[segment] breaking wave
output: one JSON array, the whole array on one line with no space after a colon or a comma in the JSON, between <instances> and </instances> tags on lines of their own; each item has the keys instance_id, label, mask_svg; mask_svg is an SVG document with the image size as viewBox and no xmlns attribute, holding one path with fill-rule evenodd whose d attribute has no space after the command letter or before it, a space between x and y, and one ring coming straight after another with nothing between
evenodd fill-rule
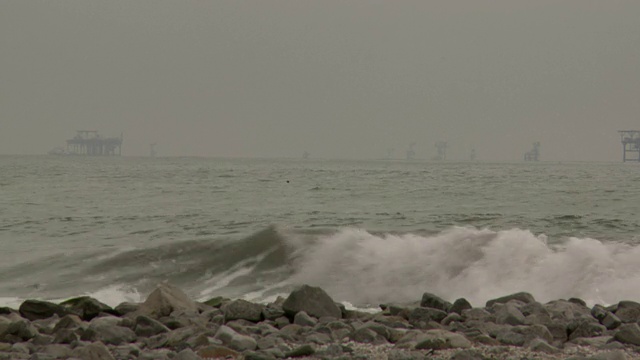
<instances>
[{"instance_id":1,"label":"breaking wave","mask_svg":"<svg viewBox=\"0 0 640 360\"><path fill-rule=\"evenodd\" d=\"M598 303L609 304L620 300L640 298L640 246L572 237L550 245L545 236L519 229L496 231L485 229L455 227L438 234L379 234L356 228L329 230L303 231L273 226L241 240L225 241L185 241L149 248L131 249L110 254L93 254L81 259L45 259L39 272L25 275L28 265L8 271L15 284L29 284L30 279L41 279L54 268L58 273L37 286L28 286L29 292L24 292L24 285L14 287L17 298L34 297L56 299L83 294L90 294L112 305L125 301L140 301L158 282L168 281L180 287L193 297L202 300L215 296L243 297L254 301L268 301L279 295L285 295L296 285L305 283L322 287L336 300L363 306L389 302L415 302L427 291L451 301L463 296L475 306L482 306L489 299L520 291L527 291L543 302L560 298L579 297L591 304Z\"/></svg>"}]
</instances>

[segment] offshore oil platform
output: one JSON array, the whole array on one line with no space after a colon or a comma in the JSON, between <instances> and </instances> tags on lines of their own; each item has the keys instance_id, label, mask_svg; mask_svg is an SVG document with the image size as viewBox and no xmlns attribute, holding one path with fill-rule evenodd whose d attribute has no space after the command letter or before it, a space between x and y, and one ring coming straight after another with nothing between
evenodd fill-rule
<instances>
[{"instance_id":1,"label":"offshore oil platform","mask_svg":"<svg viewBox=\"0 0 640 360\"><path fill-rule=\"evenodd\" d=\"M539 161L540 151L540 142L534 142L532 145L532 150L529 151L524 154L524 161Z\"/></svg>"},{"instance_id":2,"label":"offshore oil platform","mask_svg":"<svg viewBox=\"0 0 640 360\"><path fill-rule=\"evenodd\" d=\"M101 135L95 130L76 130L76 136L66 141L66 148L60 147L54 149L48 152L51 155L73 155L96 156L120 156L123 139L123 134L119 137L105 137Z\"/></svg>"},{"instance_id":3,"label":"offshore oil platform","mask_svg":"<svg viewBox=\"0 0 640 360\"><path fill-rule=\"evenodd\" d=\"M640 162L640 130L620 130L619 133L621 137L621 142L623 146L623 162L632 161ZM630 154L630 156L627 155Z\"/></svg>"}]
</instances>

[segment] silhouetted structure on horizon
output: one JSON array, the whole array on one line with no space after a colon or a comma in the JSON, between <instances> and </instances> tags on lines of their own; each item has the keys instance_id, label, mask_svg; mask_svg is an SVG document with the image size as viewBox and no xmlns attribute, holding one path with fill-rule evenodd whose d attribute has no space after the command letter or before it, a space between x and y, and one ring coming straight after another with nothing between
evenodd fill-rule
<instances>
[{"instance_id":1,"label":"silhouetted structure on horizon","mask_svg":"<svg viewBox=\"0 0 640 360\"><path fill-rule=\"evenodd\" d=\"M623 162L632 161L640 162L640 130L620 130L619 133L621 137L621 142L623 146ZM628 157L627 154L631 154L635 156Z\"/></svg>"},{"instance_id":2,"label":"silhouetted structure on horizon","mask_svg":"<svg viewBox=\"0 0 640 360\"><path fill-rule=\"evenodd\" d=\"M447 142L441 141L436 143L437 152L437 156L433 159L435 160L442 161L446 160L446 156Z\"/></svg>"},{"instance_id":3,"label":"silhouetted structure on horizon","mask_svg":"<svg viewBox=\"0 0 640 360\"><path fill-rule=\"evenodd\" d=\"M121 156L121 148L123 140L123 136L117 137L104 137L98 134L98 131L94 130L78 130L75 137L66 141L67 145L65 150L59 150L50 152L50 154L61 155L74 155L97 156Z\"/></svg>"},{"instance_id":4,"label":"silhouetted structure on horizon","mask_svg":"<svg viewBox=\"0 0 640 360\"><path fill-rule=\"evenodd\" d=\"M530 151L525 153L524 157L524 161L539 161L540 149L540 142L535 142L534 144L533 142L533 147Z\"/></svg>"}]
</instances>

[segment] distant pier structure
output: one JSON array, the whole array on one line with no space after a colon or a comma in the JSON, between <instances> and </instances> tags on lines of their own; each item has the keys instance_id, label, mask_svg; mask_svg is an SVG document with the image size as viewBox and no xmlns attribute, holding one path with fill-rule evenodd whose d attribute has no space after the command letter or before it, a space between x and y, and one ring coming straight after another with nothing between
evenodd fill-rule
<instances>
[{"instance_id":1,"label":"distant pier structure","mask_svg":"<svg viewBox=\"0 0 640 360\"><path fill-rule=\"evenodd\" d=\"M67 148L66 153L72 155L103 156L120 156L123 139L123 136L117 137L103 137L95 130L78 130L75 137L66 141L67 143Z\"/></svg>"},{"instance_id":2,"label":"distant pier structure","mask_svg":"<svg viewBox=\"0 0 640 360\"><path fill-rule=\"evenodd\" d=\"M532 150L529 151L524 154L524 161L539 161L540 151L540 142L534 142L532 146Z\"/></svg>"},{"instance_id":3,"label":"distant pier structure","mask_svg":"<svg viewBox=\"0 0 640 360\"><path fill-rule=\"evenodd\" d=\"M640 130L620 130L619 133L621 137L621 142L623 146L623 162L632 161L640 162Z\"/></svg>"}]
</instances>

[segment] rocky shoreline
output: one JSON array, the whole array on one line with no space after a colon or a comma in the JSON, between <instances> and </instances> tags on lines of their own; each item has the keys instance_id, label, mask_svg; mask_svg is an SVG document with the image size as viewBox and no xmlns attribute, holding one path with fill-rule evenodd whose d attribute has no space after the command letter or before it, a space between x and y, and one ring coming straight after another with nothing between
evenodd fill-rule
<instances>
[{"instance_id":1,"label":"rocky shoreline","mask_svg":"<svg viewBox=\"0 0 640 360\"><path fill-rule=\"evenodd\" d=\"M58 304L40 300L26 300L18 309L0 308L0 359L28 359L39 360L62 359L103 360L138 359L152 360L243 359L250 360L291 358L308 359L388 359L392 360L435 359L473 360L492 359L574 359L612 360L640 358L640 303L625 300L608 307L597 305L590 308L580 299L558 300L544 304L537 302L529 293L518 293L488 301L484 308L474 308L463 298L450 303L433 294L425 293L420 301L413 304L382 304L380 312L370 313L348 310L336 303L320 288L305 285L295 290L286 298L267 304L258 304L239 299L215 298L202 303L191 300L179 289L168 284L160 284L143 303L124 303L112 308L91 297L74 298Z\"/></svg>"}]
</instances>

